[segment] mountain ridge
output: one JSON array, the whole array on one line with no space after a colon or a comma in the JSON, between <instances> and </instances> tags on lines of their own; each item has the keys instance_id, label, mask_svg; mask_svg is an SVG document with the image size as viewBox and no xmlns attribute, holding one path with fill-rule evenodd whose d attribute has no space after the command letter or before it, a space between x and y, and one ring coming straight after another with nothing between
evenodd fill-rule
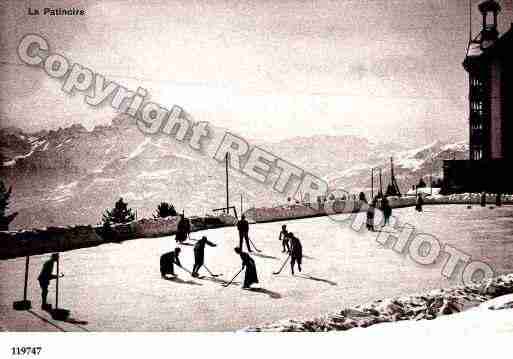
<instances>
[{"instance_id":1,"label":"mountain ridge","mask_svg":"<svg viewBox=\"0 0 513 359\"><path fill-rule=\"evenodd\" d=\"M119 197L123 197L131 207L138 210L139 217L150 217L161 200L172 202L176 208L185 210L187 215L202 215L216 208L225 206L225 188L224 165L180 142L163 135L146 136L139 131L133 118L122 114L115 117L110 125L95 126L90 132L77 123L57 130L41 131L31 134L15 129L0 129L2 164L0 174L13 189L11 210L20 212L12 228L44 227L53 225L98 224L104 209L111 207ZM435 168L441 171L441 161L452 156L464 157L465 145L455 147L446 143L434 143L419 149L409 149L393 143L377 143L355 136L314 135L275 142L259 142L259 146L301 168L327 180L330 185L350 191L366 190L370 186L369 175L371 167L382 166L386 177L389 156L396 157L396 174L401 186L410 186L411 182L428 173L427 157L430 151L436 151ZM251 206L270 206L285 202L288 195L275 192L270 185L257 182L234 170L230 170L230 196L238 205L242 193L245 210ZM224 129L213 127L216 136L223 135Z\"/></svg>"}]
</instances>

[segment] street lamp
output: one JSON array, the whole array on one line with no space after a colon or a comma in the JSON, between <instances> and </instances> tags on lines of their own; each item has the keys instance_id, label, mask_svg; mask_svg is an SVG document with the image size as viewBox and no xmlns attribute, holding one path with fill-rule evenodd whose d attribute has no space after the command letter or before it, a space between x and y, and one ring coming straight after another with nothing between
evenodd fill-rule
<instances>
[{"instance_id":1,"label":"street lamp","mask_svg":"<svg viewBox=\"0 0 513 359\"><path fill-rule=\"evenodd\" d=\"M378 196L382 196L382 171L381 167L372 167L371 170L371 200L375 199L374 198L374 170L379 170L379 189Z\"/></svg>"}]
</instances>

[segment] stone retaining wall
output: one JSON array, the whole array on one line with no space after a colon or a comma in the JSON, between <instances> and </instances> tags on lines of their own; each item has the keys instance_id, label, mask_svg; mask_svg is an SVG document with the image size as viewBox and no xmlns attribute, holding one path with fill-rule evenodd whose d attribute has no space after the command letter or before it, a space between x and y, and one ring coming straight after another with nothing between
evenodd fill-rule
<instances>
[{"instance_id":1,"label":"stone retaining wall","mask_svg":"<svg viewBox=\"0 0 513 359\"><path fill-rule=\"evenodd\" d=\"M155 219L143 219L124 224L114 225L110 227L77 226L69 227L50 227L43 229L12 231L0 231L0 259L6 259L25 256L64 251L133 239L174 235L177 227L178 217L168 217ZM237 222L234 217L226 215L219 216L191 217L191 231L195 231L233 225Z\"/></svg>"}]
</instances>

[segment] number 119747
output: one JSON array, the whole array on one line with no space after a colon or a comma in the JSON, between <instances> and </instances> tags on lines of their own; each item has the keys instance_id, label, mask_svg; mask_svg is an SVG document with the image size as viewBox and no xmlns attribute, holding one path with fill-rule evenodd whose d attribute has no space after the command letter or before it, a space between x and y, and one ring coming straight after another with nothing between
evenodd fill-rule
<instances>
[{"instance_id":1,"label":"number 119747","mask_svg":"<svg viewBox=\"0 0 513 359\"><path fill-rule=\"evenodd\" d=\"M13 356L26 355L39 355L42 349L42 347L22 346L11 347L11 353Z\"/></svg>"}]
</instances>

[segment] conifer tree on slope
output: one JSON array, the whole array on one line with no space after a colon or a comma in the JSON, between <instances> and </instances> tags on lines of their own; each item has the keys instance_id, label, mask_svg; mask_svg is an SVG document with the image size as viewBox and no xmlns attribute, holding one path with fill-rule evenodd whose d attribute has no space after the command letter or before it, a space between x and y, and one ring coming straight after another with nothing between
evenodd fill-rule
<instances>
[{"instance_id":1,"label":"conifer tree on slope","mask_svg":"<svg viewBox=\"0 0 513 359\"><path fill-rule=\"evenodd\" d=\"M164 218L172 216L177 216L177 213L175 208L173 205L166 202L161 202L157 208L157 211L153 218Z\"/></svg>"},{"instance_id":2,"label":"conifer tree on slope","mask_svg":"<svg viewBox=\"0 0 513 359\"><path fill-rule=\"evenodd\" d=\"M14 220L18 213L16 212L9 215L6 214L9 204L9 199L12 191L12 187L7 188L2 180L0 183L0 230L7 231L10 223Z\"/></svg>"},{"instance_id":3,"label":"conifer tree on slope","mask_svg":"<svg viewBox=\"0 0 513 359\"><path fill-rule=\"evenodd\" d=\"M114 208L110 210L107 209L103 215L103 222L109 224L114 223L112 224L127 223L133 221L135 218L135 214L131 208L128 208L128 205L121 197L115 204Z\"/></svg>"}]
</instances>

